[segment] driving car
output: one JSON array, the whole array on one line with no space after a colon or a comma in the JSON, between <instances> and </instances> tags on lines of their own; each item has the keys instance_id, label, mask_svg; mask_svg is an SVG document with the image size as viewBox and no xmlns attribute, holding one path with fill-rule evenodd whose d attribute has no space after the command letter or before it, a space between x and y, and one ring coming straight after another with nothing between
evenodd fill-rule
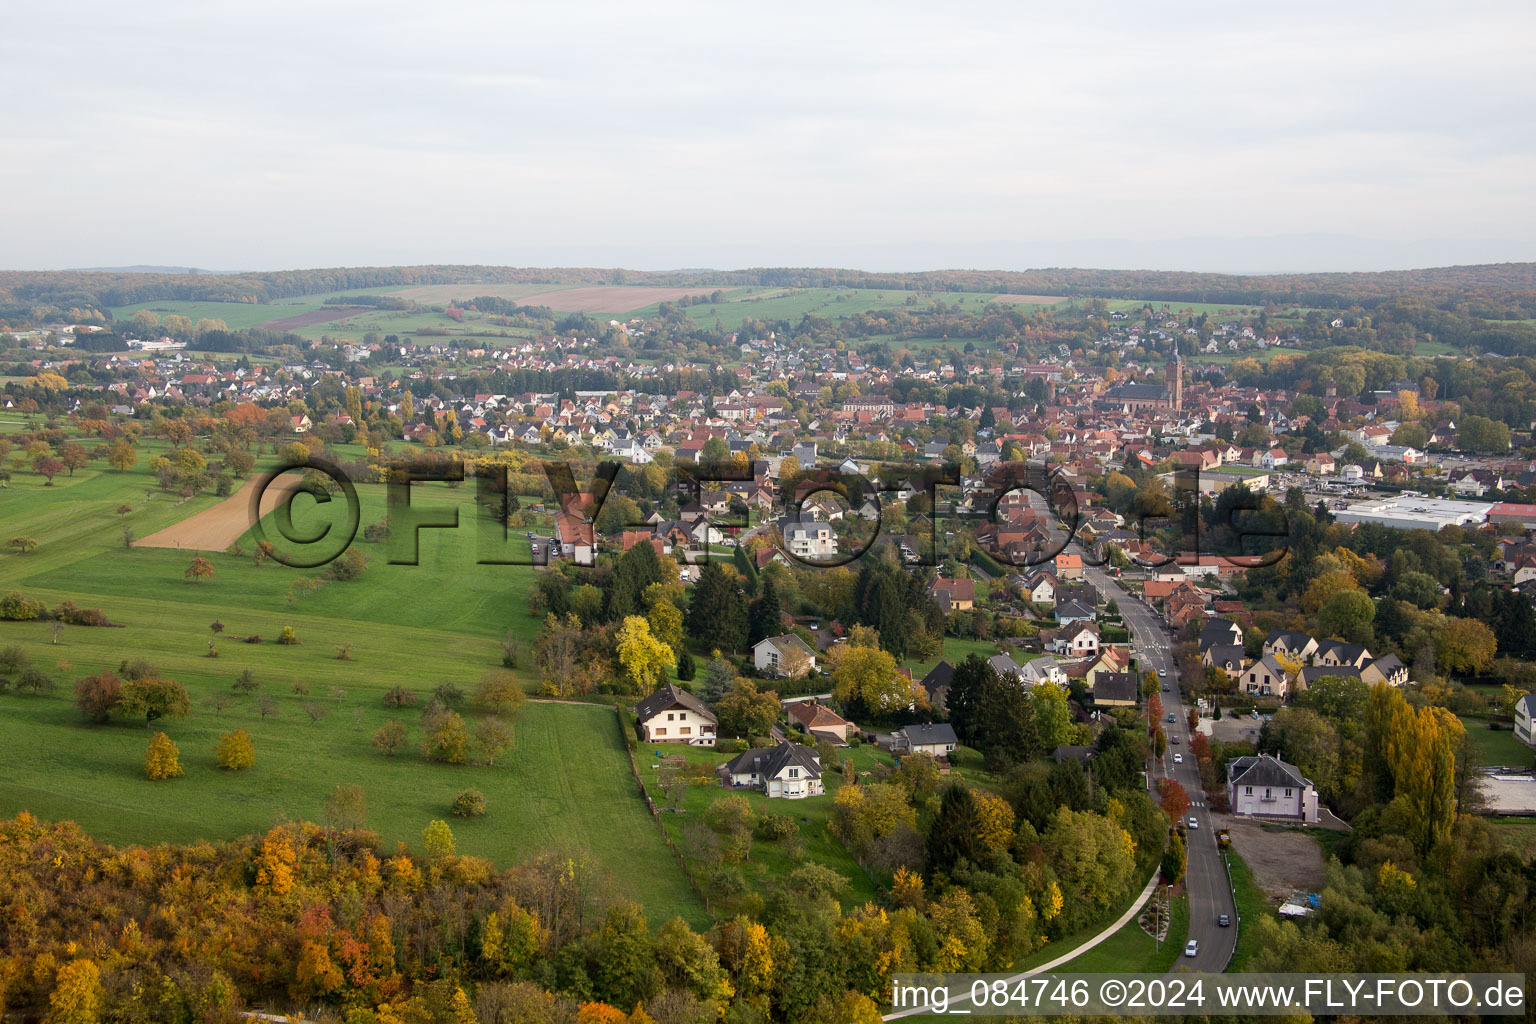
<instances>
[{"instance_id":1,"label":"driving car","mask_svg":"<svg viewBox=\"0 0 1536 1024\"><path fill-rule=\"evenodd\" d=\"M1187 942L1184 953L1185 957L1194 957L1198 955L1198 940L1192 939Z\"/></svg>"},{"instance_id":2,"label":"driving car","mask_svg":"<svg viewBox=\"0 0 1536 1024\"><path fill-rule=\"evenodd\" d=\"M1175 745L1179 745L1181 741L1177 735L1175 735L1170 738L1170 742Z\"/></svg>"},{"instance_id":3,"label":"driving car","mask_svg":"<svg viewBox=\"0 0 1536 1024\"><path fill-rule=\"evenodd\" d=\"M1179 764L1183 764L1183 758L1181 753L1174 753L1174 763Z\"/></svg>"},{"instance_id":4,"label":"driving car","mask_svg":"<svg viewBox=\"0 0 1536 1024\"><path fill-rule=\"evenodd\" d=\"M1171 687L1165 683L1162 687L1162 692L1166 693L1171 692Z\"/></svg>"},{"instance_id":5,"label":"driving car","mask_svg":"<svg viewBox=\"0 0 1536 1024\"><path fill-rule=\"evenodd\" d=\"M1177 718L1175 713L1171 712L1167 714L1167 720L1170 724L1176 722Z\"/></svg>"},{"instance_id":6,"label":"driving car","mask_svg":"<svg viewBox=\"0 0 1536 1024\"><path fill-rule=\"evenodd\" d=\"M1198 829L1199 825L1198 820L1195 816L1191 815L1188 819L1188 827L1191 829Z\"/></svg>"},{"instance_id":7,"label":"driving car","mask_svg":"<svg viewBox=\"0 0 1536 1024\"><path fill-rule=\"evenodd\" d=\"M1226 914L1221 914L1218 918L1218 927L1230 927L1230 917Z\"/></svg>"}]
</instances>

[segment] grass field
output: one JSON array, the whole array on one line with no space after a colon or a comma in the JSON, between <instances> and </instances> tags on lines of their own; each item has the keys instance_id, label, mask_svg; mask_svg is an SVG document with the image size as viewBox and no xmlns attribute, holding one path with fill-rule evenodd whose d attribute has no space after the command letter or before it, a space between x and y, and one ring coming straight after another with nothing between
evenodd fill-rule
<instances>
[{"instance_id":1,"label":"grass field","mask_svg":"<svg viewBox=\"0 0 1536 1024\"><path fill-rule=\"evenodd\" d=\"M1520 817L1499 817L1490 819L1494 826L1496 834L1515 852L1526 859L1536 855L1536 818Z\"/></svg>"},{"instance_id":2,"label":"grass field","mask_svg":"<svg viewBox=\"0 0 1536 1024\"><path fill-rule=\"evenodd\" d=\"M1259 947L1257 930L1255 926L1261 916L1275 917L1274 911L1253 879L1251 872L1243 859L1233 851L1227 851L1227 856L1234 888L1238 920L1235 925L1239 928L1237 944L1228 967L1228 972L1240 972L1246 969L1247 963Z\"/></svg>"},{"instance_id":3,"label":"grass field","mask_svg":"<svg viewBox=\"0 0 1536 1024\"><path fill-rule=\"evenodd\" d=\"M701 883L709 876L711 866L692 855L686 830L690 823L701 821L706 809L716 800L729 795L743 795L757 814L779 813L792 815L799 827L798 839L806 860L827 866L850 880L845 906L855 906L876 898L875 882L828 831L827 824L836 788L842 783L839 775L830 771L823 775L828 790L824 795L797 800L771 799L761 792L743 789L727 789L717 784L676 786L678 813L664 810L660 819L673 842L689 857L690 869ZM753 841L749 859L738 866L749 888L762 893L767 884L797 866L786 841ZM660 786L662 774L654 747L642 744L636 752L637 767L648 790L659 805L667 805ZM708 748L668 746L660 748L665 756L683 755L690 764L718 765L735 756ZM888 764L892 763L887 755L875 754Z\"/></svg>"},{"instance_id":4,"label":"grass field","mask_svg":"<svg viewBox=\"0 0 1536 1024\"><path fill-rule=\"evenodd\" d=\"M146 842L233 837L268 827L281 817L316 819L325 795L337 784L358 783L370 794L370 822L387 844L416 842L427 820L445 816L453 793L472 785L486 793L491 812L483 821L455 824L462 850L509 864L554 847L588 850L662 919L678 912L701 924L705 915L639 797L611 707L531 704L517 727L517 748L496 768L431 765L412 752L388 760L368 740L388 714L402 714L416 739L415 714L385 711L381 694L398 683L425 696L446 680L468 692L501 658L500 637L509 630L525 642L519 673L531 685L531 645L538 623L525 612L532 567L477 564L471 486L416 485L412 505L461 510L458 530L422 530L420 565L390 565L386 546L363 544L371 565L356 582L333 582L289 602L294 578L319 574L219 552L203 552L215 568L214 578L198 585L183 576L194 552L123 547L124 522L142 537L218 502L211 495L184 502L160 493L145 467L161 443L141 440L138 467L124 474L91 466L46 488L37 474L18 472L0 495L0 537L32 536L40 543L30 554L0 553L0 593L17 590L55 605L64 599L103 611L119 628L68 627L56 638L47 622L0 622L0 646L17 645L57 682L56 693L43 697L0 696L0 748L9 754L0 787L0 812L72 818L105 840ZM182 747L186 777L152 784L141 773L146 731L136 724L82 725L69 699L74 680L141 656L186 686L195 706L191 718L162 725ZM239 725L253 733L259 759L252 773L229 776L210 767L215 736ZM221 712L211 704L248 667L277 706L277 715L262 721L254 698L239 698ZM359 484L363 524L385 515L382 487ZM211 621L225 624L216 659L207 657ZM293 626L301 643L286 647L272 642L286 625ZM298 500L294 522L304 529L310 501ZM352 660L337 658L337 644L352 643ZM312 724L305 703L322 709L323 720Z\"/></svg>"},{"instance_id":5,"label":"grass field","mask_svg":"<svg viewBox=\"0 0 1536 1024\"><path fill-rule=\"evenodd\" d=\"M1168 971L1180 957L1188 934L1189 915L1187 898L1182 894L1172 898L1172 917L1167 938L1160 945L1134 918L1099 945L1057 968L1057 972L1096 973L1120 972L1143 973L1162 973Z\"/></svg>"},{"instance_id":6,"label":"grass field","mask_svg":"<svg viewBox=\"0 0 1536 1024\"><path fill-rule=\"evenodd\" d=\"M1001 652L996 642L945 636L941 656L925 661L910 659L903 662L901 666L911 669L914 680L921 681L926 674L941 661L948 661L951 666L956 666L970 654L975 653L984 658L989 658Z\"/></svg>"},{"instance_id":7,"label":"grass field","mask_svg":"<svg viewBox=\"0 0 1536 1024\"><path fill-rule=\"evenodd\" d=\"M1460 718L1473 745L1479 764L1486 766L1530 766L1536 757L1531 749L1520 743L1510 729L1490 730L1486 721L1464 717Z\"/></svg>"},{"instance_id":8,"label":"grass field","mask_svg":"<svg viewBox=\"0 0 1536 1024\"><path fill-rule=\"evenodd\" d=\"M958 306L972 313L980 312L993 297L991 293L929 292L842 288L784 288L780 289L745 289L725 295L721 303L696 305L687 308L686 314L701 325L712 326L718 318L726 330L736 330L747 319L775 320L784 319L797 322L806 315L836 319L874 310L907 308L908 297L917 300L914 309L927 309L932 302L941 301L951 307Z\"/></svg>"}]
</instances>

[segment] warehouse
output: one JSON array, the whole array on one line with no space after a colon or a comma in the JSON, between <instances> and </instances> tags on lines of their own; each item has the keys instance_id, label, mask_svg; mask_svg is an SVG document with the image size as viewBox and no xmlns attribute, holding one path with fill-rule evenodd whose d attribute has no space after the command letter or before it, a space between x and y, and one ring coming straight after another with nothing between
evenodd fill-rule
<instances>
[{"instance_id":1,"label":"warehouse","mask_svg":"<svg viewBox=\"0 0 1536 1024\"><path fill-rule=\"evenodd\" d=\"M1479 526L1486 522L1493 505L1488 503L1441 499L1407 495L1353 504L1336 513L1336 519L1343 523L1374 523L1398 529L1423 529L1438 531L1446 526Z\"/></svg>"}]
</instances>

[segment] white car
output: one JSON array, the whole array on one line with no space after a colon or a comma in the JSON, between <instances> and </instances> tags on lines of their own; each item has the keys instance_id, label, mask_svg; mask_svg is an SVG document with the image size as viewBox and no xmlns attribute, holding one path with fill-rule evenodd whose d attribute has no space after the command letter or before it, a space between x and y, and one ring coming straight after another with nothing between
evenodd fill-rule
<instances>
[{"instance_id":1,"label":"white car","mask_svg":"<svg viewBox=\"0 0 1536 1024\"><path fill-rule=\"evenodd\" d=\"M1184 956L1192 958L1198 955L1198 940L1192 939L1187 942L1184 951Z\"/></svg>"},{"instance_id":2,"label":"white car","mask_svg":"<svg viewBox=\"0 0 1536 1024\"><path fill-rule=\"evenodd\" d=\"M1181 753L1175 753L1173 759L1175 764L1183 764L1183 758Z\"/></svg>"},{"instance_id":3,"label":"white car","mask_svg":"<svg viewBox=\"0 0 1536 1024\"><path fill-rule=\"evenodd\" d=\"M1188 826L1191 830L1198 829L1199 825L1198 820L1195 816L1191 815L1188 819Z\"/></svg>"}]
</instances>

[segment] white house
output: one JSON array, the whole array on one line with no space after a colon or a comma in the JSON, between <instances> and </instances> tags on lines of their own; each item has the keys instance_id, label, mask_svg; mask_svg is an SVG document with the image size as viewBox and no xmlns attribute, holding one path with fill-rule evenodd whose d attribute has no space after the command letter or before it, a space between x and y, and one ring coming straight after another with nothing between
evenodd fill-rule
<instances>
[{"instance_id":1,"label":"white house","mask_svg":"<svg viewBox=\"0 0 1536 1024\"><path fill-rule=\"evenodd\" d=\"M786 742L774 748L752 748L738 755L722 767L728 786L760 789L770 798L798 799L824 794L824 786L819 758L814 749Z\"/></svg>"},{"instance_id":2,"label":"white house","mask_svg":"<svg viewBox=\"0 0 1536 1024\"><path fill-rule=\"evenodd\" d=\"M1536 747L1536 732L1532 732L1536 725L1536 695L1526 695L1516 703L1515 714L1515 738L1528 746Z\"/></svg>"},{"instance_id":3,"label":"white house","mask_svg":"<svg viewBox=\"0 0 1536 1024\"><path fill-rule=\"evenodd\" d=\"M1301 775L1297 768L1269 755L1236 757L1228 765L1228 795L1232 814L1310 823L1318 822L1319 811L1317 794L1312 782Z\"/></svg>"},{"instance_id":4,"label":"white house","mask_svg":"<svg viewBox=\"0 0 1536 1024\"><path fill-rule=\"evenodd\" d=\"M1054 658L1047 656L1034 659L1026 663L1019 672L1021 681L1028 685L1050 682L1062 687L1067 687L1069 680L1061 666Z\"/></svg>"},{"instance_id":5,"label":"white house","mask_svg":"<svg viewBox=\"0 0 1536 1024\"><path fill-rule=\"evenodd\" d=\"M823 559L831 558L837 554L837 541L832 529L827 523L811 522L796 522L785 527L783 535L790 554L796 558Z\"/></svg>"},{"instance_id":6,"label":"white house","mask_svg":"<svg viewBox=\"0 0 1536 1024\"><path fill-rule=\"evenodd\" d=\"M789 670L781 667L790 661L790 651L796 651L803 656L803 664L795 668L794 675L795 679L817 669L816 652L796 634L784 634L775 637L765 638L753 647L754 666L760 671L773 675L786 675Z\"/></svg>"},{"instance_id":7,"label":"white house","mask_svg":"<svg viewBox=\"0 0 1536 1024\"><path fill-rule=\"evenodd\" d=\"M715 745L718 719L698 698L668 683L639 703L636 708L637 721L641 729L644 740L649 743L673 742L704 746Z\"/></svg>"},{"instance_id":8,"label":"white house","mask_svg":"<svg viewBox=\"0 0 1536 1024\"><path fill-rule=\"evenodd\" d=\"M1244 669L1239 679L1239 689L1247 695L1260 696L1275 696L1283 699L1288 695L1290 686L1288 673L1273 655L1266 655Z\"/></svg>"}]
</instances>

